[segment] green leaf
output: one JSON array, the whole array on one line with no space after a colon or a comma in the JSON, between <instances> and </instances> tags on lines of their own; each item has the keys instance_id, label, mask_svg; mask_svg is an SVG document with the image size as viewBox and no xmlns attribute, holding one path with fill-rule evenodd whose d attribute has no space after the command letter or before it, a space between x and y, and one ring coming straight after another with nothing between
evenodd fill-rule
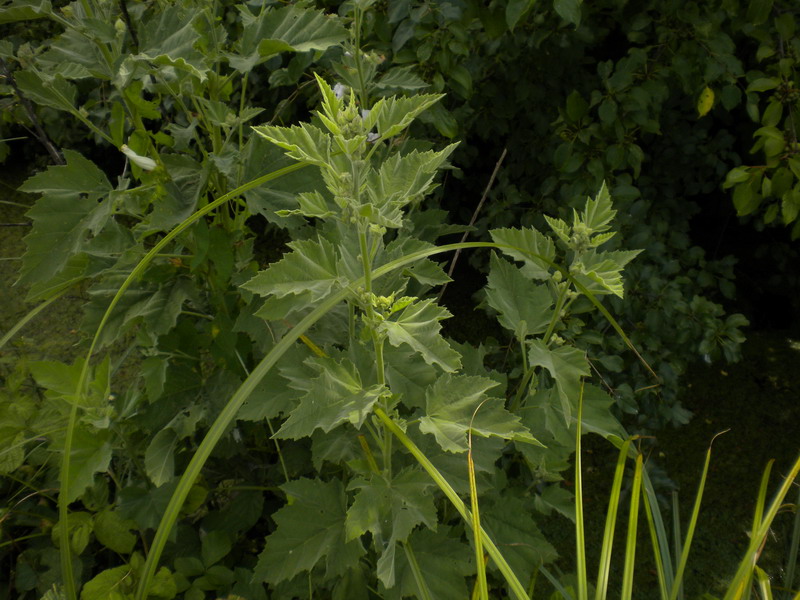
<instances>
[{"instance_id":1,"label":"green leaf","mask_svg":"<svg viewBox=\"0 0 800 600\"><path fill-rule=\"evenodd\" d=\"M72 502L81 496L88 487L92 485L95 473L107 471L111 460L112 448L110 441L110 432L106 430L90 430L84 427L77 427L74 432L71 451L71 467L67 477L67 481L62 486L68 502ZM65 473L61 473L60 477L64 477Z\"/></svg>"},{"instance_id":2,"label":"green leaf","mask_svg":"<svg viewBox=\"0 0 800 600\"><path fill-rule=\"evenodd\" d=\"M4 24L47 17L52 12L51 3L47 0L16 0L6 4L5 3L0 11L0 24Z\"/></svg>"},{"instance_id":3,"label":"green leaf","mask_svg":"<svg viewBox=\"0 0 800 600\"><path fill-rule=\"evenodd\" d=\"M546 285L537 285L522 274L521 270L492 253L490 261L490 273L487 280L486 294L489 305L500 313L498 319L501 325L516 333L518 338L545 332L552 317L553 300L550 292Z\"/></svg>"},{"instance_id":4,"label":"green leaf","mask_svg":"<svg viewBox=\"0 0 800 600\"><path fill-rule=\"evenodd\" d=\"M533 0L510 0L506 6L505 17L509 29L513 31L514 28L520 20L529 10L534 4Z\"/></svg>"},{"instance_id":5,"label":"green leaf","mask_svg":"<svg viewBox=\"0 0 800 600\"><path fill-rule=\"evenodd\" d=\"M319 238L318 241L308 240L291 241L288 245L293 251L252 278L240 287L263 296L273 296L280 298L289 295L309 294L308 302L316 302L328 295L339 278L337 266L337 254L335 246L323 238Z\"/></svg>"},{"instance_id":6,"label":"green leaf","mask_svg":"<svg viewBox=\"0 0 800 600\"><path fill-rule=\"evenodd\" d=\"M206 568L210 567L229 554L232 548L231 539L227 532L219 530L212 530L201 539L201 555Z\"/></svg>"},{"instance_id":7,"label":"green leaf","mask_svg":"<svg viewBox=\"0 0 800 600\"><path fill-rule=\"evenodd\" d=\"M749 83L746 92L761 92L775 89L780 83L780 79L776 78L758 78Z\"/></svg>"},{"instance_id":8,"label":"green leaf","mask_svg":"<svg viewBox=\"0 0 800 600\"><path fill-rule=\"evenodd\" d=\"M411 304L400 312L396 319L381 322L378 328L379 332L384 333L392 346L408 345L421 355L428 364L438 364L444 371L455 372L460 366L460 356L439 333L441 328L439 321L452 316L446 309L437 305L431 299Z\"/></svg>"},{"instance_id":9,"label":"green leaf","mask_svg":"<svg viewBox=\"0 0 800 600\"><path fill-rule=\"evenodd\" d=\"M359 429L371 411L372 407L385 391L384 386L374 385L366 389L363 387L360 375L355 366L347 359L337 361L330 358L319 358L308 361L321 374L309 382L308 393L300 399L298 404L275 436L281 438L297 439L311 435L315 429L319 428L326 432L345 422L349 422Z\"/></svg>"},{"instance_id":10,"label":"green leaf","mask_svg":"<svg viewBox=\"0 0 800 600\"><path fill-rule=\"evenodd\" d=\"M337 478L327 483L320 480L300 479L280 486L292 501L271 515L278 528L266 538L266 544L255 568L254 578L274 584L290 579L302 571L309 571L325 558L325 579L333 578L356 566L364 552L359 540L347 541L345 532L346 498L342 484Z\"/></svg>"},{"instance_id":11,"label":"green leaf","mask_svg":"<svg viewBox=\"0 0 800 600\"><path fill-rule=\"evenodd\" d=\"M109 508L106 508L95 516L94 533L98 541L104 546L120 554L129 554L133 549L136 543L137 539L136 535L130 531L137 526L134 521L122 518L119 513Z\"/></svg>"},{"instance_id":12,"label":"green leaf","mask_svg":"<svg viewBox=\"0 0 800 600\"><path fill-rule=\"evenodd\" d=\"M174 451L178 441L178 436L171 428L164 428L154 436L145 453L144 459L145 469L148 476L156 487L158 487L174 478Z\"/></svg>"},{"instance_id":13,"label":"green leaf","mask_svg":"<svg viewBox=\"0 0 800 600\"><path fill-rule=\"evenodd\" d=\"M131 576L131 568L124 564L123 566L107 569L99 573L86 583L81 591L81 600L130 600L133 596L136 582Z\"/></svg>"},{"instance_id":14,"label":"green leaf","mask_svg":"<svg viewBox=\"0 0 800 600\"><path fill-rule=\"evenodd\" d=\"M440 526L436 532L426 529L420 529L413 532L408 542L409 546L422 577L430 591L430 597L439 600L463 600L471 596L464 577L474 574L475 568L471 561L469 547L453 536L448 528ZM397 600L408 597L419 597L419 589L415 574L408 560L409 552L397 551L395 569L397 585L385 591L381 589L381 596L387 600Z\"/></svg>"},{"instance_id":15,"label":"green leaf","mask_svg":"<svg viewBox=\"0 0 800 600\"><path fill-rule=\"evenodd\" d=\"M195 19L199 12L173 4L153 13L152 17L144 22L137 28L140 40L140 53L133 58L159 66L172 67L190 73L204 82L209 70L205 57L196 47L201 37L194 25Z\"/></svg>"},{"instance_id":16,"label":"green leaf","mask_svg":"<svg viewBox=\"0 0 800 600\"><path fill-rule=\"evenodd\" d=\"M286 155L298 161L304 161L324 168L330 163L330 149L331 139L329 135L313 125L306 123L290 127L268 126L254 126L253 130L274 144L286 150Z\"/></svg>"},{"instance_id":17,"label":"green leaf","mask_svg":"<svg viewBox=\"0 0 800 600\"><path fill-rule=\"evenodd\" d=\"M347 513L346 528L348 539L354 539L368 532L372 533L374 539L388 540L388 545L384 548L379 561L378 577L387 588L393 587L395 583L394 545L399 542L405 542L415 527L420 523L435 531L437 524L437 515L432 493L428 490L435 485L422 470L410 468L403 471L390 480L380 475L374 475L369 481L361 478L355 480L348 486L348 490L358 490L353 503Z\"/></svg>"},{"instance_id":18,"label":"green leaf","mask_svg":"<svg viewBox=\"0 0 800 600\"><path fill-rule=\"evenodd\" d=\"M534 228L515 229L505 228L490 231L490 235L495 243L505 246L511 246L499 248L503 253L525 263L522 272L526 277L537 279L549 279L549 272L555 257L555 247L551 239L543 235Z\"/></svg>"},{"instance_id":19,"label":"green leaf","mask_svg":"<svg viewBox=\"0 0 800 600\"><path fill-rule=\"evenodd\" d=\"M582 219L583 224L594 233L600 233L606 231L610 228L610 223L616 214L616 210L613 209L610 194L604 181L594 200L588 197ZM577 224L577 217L575 221Z\"/></svg>"},{"instance_id":20,"label":"green leaf","mask_svg":"<svg viewBox=\"0 0 800 600\"><path fill-rule=\"evenodd\" d=\"M471 427L472 433L484 437L496 437L538 444L526 427L521 424L519 418L506 410L502 399L486 397L486 392L491 389L497 387L498 383L488 378L472 376L443 374L426 392L426 416L419 418L420 430L424 433L432 433L443 450L456 453L468 451L467 434Z\"/></svg>"},{"instance_id":21,"label":"green leaf","mask_svg":"<svg viewBox=\"0 0 800 600\"><path fill-rule=\"evenodd\" d=\"M397 135L409 126L418 115L438 102L444 96L440 94L419 94L414 96L402 97L392 97L381 100L372 107L364 122L364 126L368 132L375 126L381 140L388 139Z\"/></svg>"},{"instance_id":22,"label":"green leaf","mask_svg":"<svg viewBox=\"0 0 800 600\"><path fill-rule=\"evenodd\" d=\"M285 51L304 52L312 50L323 50L347 40L347 31L339 18L332 15L326 15L324 12L290 5L282 8L264 11L255 18L246 8L239 7L244 25L243 31L238 44L238 54L229 56L231 66L244 74L276 53Z\"/></svg>"},{"instance_id":23,"label":"green leaf","mask_svg":"<svg viewBox=\"0 0 800 600\"><path fill-rule=\"evenodd\" d=\"M412 91L428 87L428 83L417 74L414 66L400 66L388 69L378 80L375 84L378 89L385 90L407 90Z\"/></svg>"},{"instance_id":24,"label":"green leaf","mask_svg":"<svg viewBox=\"0 0 800 600\"><path fill-rule=\"evenodd\" d=\"M569 423L572 404L576 402L580 392L580 383L581 377L590 375L589 365L583 350L569 346L563 346L552 349L548 348L541 340L532 340L529 345L529 361L531 368L541 366L548 370L555 380L562 406L564 419Z\"/></svg>"},{"instance_id":25,"label":"green leaf","mask_svg":"<svg viewBox=\"0 0 800 600\"><path fill-rule=\"evenodd\" d=\"M35 103L67 112L73 112L77 110L76 106L77 88L59 75L49 77L34 71L17 71L14 75L17 85L24 94Z\"/></svg>"},{"instance_id":26,"label":"green leaf","mask_svg":"<svg viewBox=\"0 0 800 600\"><path fill-rule=\"evenodd\" d=\"M554 0L553 5L555 11L560 17L577 27L579 25L581 17L581 8L582 0Z\"/></svg>"},{"instance_id":27,"label":"green leaf","mask_svg":"<svg viewBox=\"0 0 800 600\"><path fill-rule=\"evenodd\" d=\"M591 292L595 294L605 294L610 293L622 298L624 297L624 289L622 277L622 271L625 265L639 254L642 250L624 251L598 252L592 249L584 252L576 262L570 268L576 280L582 284Z\"/></svg>"},{"instance_id":28,"label":"green leaf","mask_svg":"<svg viewBox=\"0 0 800 600\"><path fill-rule=\"evenodd\" d=\"M45 172L32 176L19 189L23 191L45 193L28 212L27 216L33 220L33 228L25 239L28 249L23 257L19 283L40 283L48 280L60 272L66 265L69 259L83 249L88 234L97 235L107 222L112 208L108 198L98 202L98 197L109 191L111 187L104 174L92 163L75 151L64 150L67 165L50 167Z\"/></svg>"},{"instance_id":29,"label":"green leaf","mask_svg":"<svg viewBox=\"0 0 800 600\"><path fill-rule=\"evenodd\" d=\"M379 170L372 173L367 191L373 203L379 207L383 205L392 203L402 206L420 197L430 191L434 175L458 144L452 144L440 151L419 152L415 150L404 155L396 153L383 162Z\"/></svg>"},{"instance_id":30,"label":"green leaf","mask_svg":"<svg viewBox=\"0 0 800 600\"><path fill-rule=\"evenodd\" d=\"M480 511L482 524L491 538L503 551L503 555L521 581L529 581L540 565L553 562L558 556L554 547L546 540L533 519L530 502L506 493L501 500L482 503Z\"/></svg>"}]
</instances>

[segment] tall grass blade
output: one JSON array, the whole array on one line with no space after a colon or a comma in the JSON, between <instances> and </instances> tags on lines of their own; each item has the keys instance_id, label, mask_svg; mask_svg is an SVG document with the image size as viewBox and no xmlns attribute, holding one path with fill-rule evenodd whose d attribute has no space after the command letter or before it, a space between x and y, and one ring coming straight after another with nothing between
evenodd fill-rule
<instances>
[{"instance_id":1,"label":"tall grass blade","mask_svg":"<svg viewBox=\"0 0 800 600\"><path fill-rule=\"evenodd\" d=\"M13 327L7 331L0 340L0 350L23 328L42 311L53 302L62 296L69 288L65 287L52 297L39 304L28 312L28 313L15 323Z\"/></svg>"},{"instance_id":2,"label":"tall grass blade","mask_svg":"<svg viewBox=\"0 0 800 600\"><path fill-rule=\"evenodd\" d=\"M618 456L607 512L602 544L595 595L596 600L605 600L607 592L615 528L620 499L620 495L625 465L632 440L626 440L623 444Z\"/></svg>"},{"instance_id":3,"label":"tall grass blade","mask_svg":"<svg viewBox=\"0 0 800 600\"><path fill-rule=\"evenodd\" d=\"M575 476L575 498L576 518L575 522L576 532L576 562L578 593L578 600L588 600L588 581L586 563L585 538L585 531L583 511L582 479L581 444L581 432L583 404L584 381L581 380L581 387L578 405L578 412L576 426Z\"/></svg>"},{"instance_id":4,"label":"tall grass blade","mask_svg":"<svg viewBox=\"0 0 800 600\"><path fill-rule=\"evenodd\" d=\"M800 458L798 458L793 465L789 473L776 493L766 513L756 529L751 533L751 537L746 554L742 560L723 600L740 600L744 594L744 586L755 563L755 558L768 534L771 525L792 485L800 472Z\"/></svg>"},{"instance_id":5,"label":"tall grass blade","mask_svg":"<svg viewBox=\"0 0 800 600\"><path fill-rule=\"evenodd\" d=\"M682 554L682 538L680 518L680 511L679 500L677 491L673 491L671 495L672 505L672 514L673 534L672 538L673 542L673 555L676 561L679 561L679 559ZM678 599L683 600L683 584L681 583L678 587Z\"/></svg>"},{"instance_id":6,"label":"tall grass blade","mask_svg":"<svg viewBox=\"0 0 800 600\"><path fill-rule=\"evenodd\" d=\"M762 475L759 489L757 495L753 521L751 528L751 535L754 535L758 529L763 517L764 508L766 504L766 499L768 484L772 468L775 462L773 458L768 463ZM754 570L748 572L742 588L743 596L743 600L749 600L752 593L752 581ZM757 554L753 560L753 568L757 560Z\"/></svg>"},{"instance_id":7,"label":"tall grass blade","mask_svg":"<svg viewBox=\"0 0 800 600\"><path fill-rule=\"evenodd\" d=\"M574 600L573 596L569 592L561 583L558 578L553 575L544 565L540 565L539 570L553 586L562 596L564 600Z\"/></svg>"},{"instance_id":8,"label":"tall grass blade","mask_svg":"<svg viewBox=\"0 0 800 600\"><path fill-rule=\"evenodd\" d=\"M670 596L670 600L676 600L682 585L682 581L697 523L701 503L710 463L711 453L711 445L716 437L726 432L722 432L714 436L707 451L704 466L695 501L691 517L688 526L677 570L675 576Z\"/></svg>"},{"instance_id":9,"label":"tall grass blade","mask_svg":"<svg viewBox=\"0 0 800 600\"><path fill-rule=\"evenodd\" d=\"M422 600L433 600L430 590L425 580L418 563L415 555L411 546L407 541L402 544L405 554L410 566L416 584Z\"/></svg>"},{"instance_id":10,"label":"tall grass blade","mask_svg":"<svg viewBox=\"0 0 800 600\"><path fill-rule=\"evenodd\" d=\"M789 555L784 580L784 588L787 590L786 597L790 597L794 588L795 573L798 559L798 550L800 547L800 488L799 486L797 499L794 505L794 515L792 531L790 542Z\"/></svg>"},{"instance_id":11,"label":"tall grass blade","mask_svg":"<svg viewBox=\"0 0 800 600\"><path fill-rule=\"evenodd\" d=\"M626 550L624 563L623 582L621 596L622 600L630 600L632 596L635 561L640 495L642 484L642 472L643 458L641 454L637 454L635 471L630 503L628 529L626 544Z\"/></svg>"},{"instance_id":12,"label":"tall grass blade","mask_svg":"<svg viewBox=\"0 0 800 600\"><path fill-rule=\"evenodd\" d=\"M672 587L673 577L673 570L669 547L669 542L655 491L651 481L646 466L643 471L644 499L645 509L649 527L659 587L660 596L662 600L668 600L669 591Z\"/></svg>"},{"instance_id":13,"label":"tall grass blade","mask_svg":"<svg viewBox=\"0 0 800 600\"><path fill-rule=\"evenodd\" d=\"M475 409L473 413L468 432L468 451L467 455L471 508L471 522L474 540L474 545L477 575L476 586L477 598L480 600L488 600L488 590L482 540L479 507L475 471L472 452L473 448L472 443L472 427L475 416L483 403L481 403Z\"/></svg>"},{"instance_id":14,"label":"tall grass blade","mask_svg":"<svg viewBox=\"0 0 800 600\"><path fill-rule=\"evenodd\" d=\"M755 565L754 570L761 594L761 600L773 600L773 596L769 577L764 570Z\"/></svg>"}]
</instances>

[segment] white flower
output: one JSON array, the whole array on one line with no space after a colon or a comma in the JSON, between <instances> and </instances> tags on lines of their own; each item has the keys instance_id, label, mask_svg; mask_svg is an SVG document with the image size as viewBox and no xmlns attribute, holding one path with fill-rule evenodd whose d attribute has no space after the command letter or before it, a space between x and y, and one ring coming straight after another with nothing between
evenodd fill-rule
<instances>
[{"instance_id":1,"label":"white flower","mask_svg":"<svg viewBox=\"0 0 800 600\"><path fill-rule=\"evenodd\" d=\"M337 99L342 99L346 90L345 86L344 85L340 83L336 83L334 86L333 91Z\"/></svg>"},{"instance_id":2,"label":"white flower","mask_svg":"<svg viewBox=\"0 0 800 600\"><path fill-rule=\"evenodd\" d=\"M127 156L129 160L141 168L146 171L151 171L156 168L157 164L155 161L147 157L139 155L125 144L120 147L121 152Z\"/></svg>"}]
</instances>

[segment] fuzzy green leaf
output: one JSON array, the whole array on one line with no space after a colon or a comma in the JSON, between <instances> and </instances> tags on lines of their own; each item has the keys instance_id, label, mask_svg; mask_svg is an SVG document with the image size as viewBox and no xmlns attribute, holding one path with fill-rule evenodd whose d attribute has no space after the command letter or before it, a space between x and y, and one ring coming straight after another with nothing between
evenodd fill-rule
<instances>
[{"instance_id":1,"label":"fuzzy green leaf","mask_svg":"<svg viewBox=\"0 0 800 600\"><path fill-rule=\"evenodd\" d=\"M95 516L94 533L98 541L104 546L120 554L129 554L133 549L136 543L137 539L136 535L130 531L136 527L135 521L122 518L117 511L106 508Z\"/></svg>"},{"instance_id":2,"label":"fuzzy green leaf","mask_svg":"<svg viewBox=\"0 0 800 600\"><path fill-rule=\"evenodd\" d=\"M52 12L51 3L47 0L15 0L15 1L5 4L0 12L0 24L5 24L14 22L31 20L45 17Z\"/></svg>"},{"instance_id":3,"label":"fuzzy green leaf","mask_svg":"<svg viewBox=\"0 0 800 600\"><path fill-rule=\"evenodd\" d=\"M277 262L272 264L240 287L263 296L274 296L280 298L290 294L297 295L309 292L311 301L316 302L328 294L338 279L336 247L321 237L318 241L308 240L295 241L288 244L293 251Z\"/></svg>"},{"instance_id":4,"label":"fuzzy green leaf","mask_svg":"<svg viewBox=\"0 0 800 600\"><path fill-rule=\"evenodd\" d=\"M544 332L552 317L553 300L549 290L545 285L535 283L523 275L520 269L499 258L493 253L490 260L490 273L487 280L486 294L489 305L499 312L498 319L501 325L516 333L519 338Z\"/></svg>"},{"instance_id":5,"label":"fuzzy green leaf","mask_svg":"<svg viewBox=\"0 0 800 600\"><path fill-rule=\"evenodd\" d=\"M325 558L326 579L335 577L356 566L364 552L359 540L347 541L345 532L346 498L342 484L338 479L326 482L320 480L300 479L280 486L292 501L272 515L278 529L266 538L266 545L255 568L254 579L274 584L290 579L302 571L309 571Z\"/></svg>"},{"instance_id":6,"label":"fuzzy green leaf","mask_svg":"<svg viewBox=\"0 0 800 600\"><path fill-rule=\"evenodd\" d=\"M320 375L309 382L308 393L300 399L297 407L293 410L275 437L297 439L311 435L315 429L319 428L326 432L345 422L349 422L359 429L370 412L373 406L385 390L383 386L375 385L364 389L359 372L351 362L345 359L338 361L328 358L320 358L312 361L315 368L320 371Z\"/></svg>"},{"instance_id":7,"label":"fuzzy green leaf","mask_svg":"<svg viewBox=\"0 0 800 600\"><path fill-rule=\"evenodd\" d=\"M580 381L582 376L588 376L590 372L588 363L584 351L570 346L563 346L552 349L547 347L541 340L532 340L529 345L529 360L531 368L541 366L548 370L555 380L562 406L565 421L569 422L571 414L571 405L577 401L580 394Z\"/></svg>"},{"instance_id":8,"label":"fuzzy green leaf","mask_svg":"<svg viewBox=\"0 0 800 600\"><path fill-rule=\"evenodd\" d=\"M616 210L613 209L610 194L604 181L594 200L588 197L585 208L581 221L594 233L599 233L609 230L609 224L616 215Z\"/></svg>"},{"instance_id":9,"label":"fuzzy green leaf","mask_svg":"<svg viewBox=\"0 0 800 600\"><path fill-rule=\"evenodd\" d=\"M573 273L574 277L590 291L595 294L613 294L621 298L624 297L624 289L622 277L622 271L625 265L638 255L642 250L599 252L592 250L588 250L581 255L571 268L578 271Z\"/></svg>"},{"instance_id":10,"label":"fuzzy green leaf","mask_svg":"<svg viewBox=\"0 0 800 600\"><path fill-rule=\"evenodd\" d=\"M390 343L395 346L406 344L422 355L427 364L438 364L444 371L455 372L460 366L460 356L439 333L441 326L439 321L452 316L446 309L437 305L431 299L420 302L416 302L403 309L395 320L382 322L378 328L380 332L385 333Z\"/></svg>"},{"instance_id":11,"label":"fuzzy green leaf","mask_svg":"<svg viewBox=\"0 0 800 600\"><path fill-rule=\"evenodd\" d=\"M521 272L527 277L538 279L547 279L555 256L555 247L552 241L534 228L513 229L507 228L489 231L494 243L512 247L504 247L499 250L518 261L525 262Z\"/></svg>"},{"instance_id":12,"label":"fuzzy green leaf","mask_svg":"<svg viewBox=\"0 0 800 600\"><path fill-rule=\"evenodd\" d=\"M330 136L318 128L307 123L290 127L268 126L254 126L253 130L274 144L286 150L286 155L298 161L304 161L324 168L330 162L330 148L331 140Z\"/></svg>"},{"instance_id":13,"label":"fuzzy green leaf","mask_svg":"<svg viewBox=\"0 0 800 600\"><path fill-rule=\"evenodd\" d=\"M172 429L164 428L154 436L145 453L144 459L145 469L148 476L156 487L158 487L174 478L174 451L178 441L178 436Z\"/></svg>"},{"instance_id":14,"label":"fuzzy green leaf","mask_svg":"<svg viewBox=\"0 0 800 600\"><path fill-rule=\"evenodd\" d=\"M498 386L498 382L482 377L444 374L426 391L426 416L420 418L420 431L433 434L441 447L448 452L464 452L468 449L467 434L471 427L472 433L484 437L496 437L530 443L539 444L517 417L503 408L503 400L498 398L488 398L485 392Z\"/></svg>"},{"instance_id":15,"label":"fuzzy green leaf","mask_svg":"<svg viewBox=\"0 0 800 600\"><path fill-rule=\"evenodd\" d=\"M38 104L67 112L72 112L76 110L77 88L59 75L50 78L33 71L22 70L15 73L14 77L18 87L29 98Z\"/></svg>"},{"instance_id":16,"label":"fuzzy green leaf","mask_svg":"<svg viewBox=\"0 0 800 600\"><path fill-rule=\"evenodd\" d=\"M368 131L377 126L377 131L381 139L385 140L397 135L410 125L413 120L422 112L436 103L444 96L440 94L420 94L415 96L405 97L392 97L381 100L374 106L365 120L364 125Z\"/></svg>"},{"instance_id":17,"label":"fuzzy green leaf","mask_svg":"<svg viewBox=\"0 0 800 600\"><path fill-rule=\"evenodd\" d=\"M151 18L137 28L140 38L140 53L133 58L160 66L173 67L190 73L204 81L208 70L204 56L195 46L200 40L200 34L194 25L195 17L201 13L180 6L176 4L155 12Z\"/></svg>"},{"instance_id":18,"label":"fuzzy green leaf","mask_svg":"<svg viewBox=\"0 0 800 600\"><path fill-rule=\"evenodd\" d=\"M92 484L95 473L107 471L110 463L112 452L112 447L110 441L110 434L108 430L89 430L83 427L77 427L74 432L71 453L71 464L66 483L62 488L65 492L68 502L72 502L81 496L86 489ZM62 472L61 477L65 476Z\"/></svg>"}]
</instances>

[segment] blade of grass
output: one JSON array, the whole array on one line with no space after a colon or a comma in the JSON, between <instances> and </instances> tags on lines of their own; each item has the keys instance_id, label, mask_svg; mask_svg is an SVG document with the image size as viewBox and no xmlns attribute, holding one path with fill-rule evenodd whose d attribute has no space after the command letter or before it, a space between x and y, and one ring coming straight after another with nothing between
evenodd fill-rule
<instances>
[{"instance_id":1,"label":"blade of grass","mask_svg":"<svg viewBox=\"0 0 800 600\"><path fill-rule=\"evenodd\" d=\"M0 340L0 350L23 328L41 312L66 292L68 288L65 287L50 298L42 302L32 309L24 316L14 324L12 328L6 332Z\"/></svg>"},{"instance_id":2,"label":"blade of grass","mask_svg":"<svg viewBox=\"0 0 800 600\"><path fill-rule=\"evenodd\" d=\"M790 544L789 557L788 557L784 580L784 587L787 591L786 598L790 597L793 589L798 555L798 550L800 546L800 488L799 486L797 499L794 505L794 515L792 533Z\"/></svg>"},{"instance_id":3,"label":"blade of grass","mask_svg":"<svg viewBox=\"0 0 800 600\"><path fill-rule=\"evenodd\" d=\"M673 578L672 562L669 549L669 544L660 509L656 495L646 467L643 472L643 482L645 490L644 501L653 550L661 600L668 600L669 592L672 586Z\"/></svg>"},{"instance_id":4,"label":"blade of grass","mask_svg":"<svg viewBox=\"0 0 800 600\"><path fill-rule=\"evenodd\" d=\"M586 564L585 539L582 488L581 432L584 386L584 382L581 378L581 387L578 405L578 412L576 424L575 475L575 499L576 517L575 521L576 535L576 562L578 593L578 600L588 600L588 582Z\"/></svg>"},{"instance_id":5,"label":"blade of grass","mask_svg":"<svg viewBox=\"0 0 800 600\"><path fill-rule=\"evenodd\" d=\"M607 512L597 579L595 600L602 600L606 598L615 528L625 465L632 440L626 440L620 450L616 465Z\"/></svg>"},{"instance_id":6,"label":"blade of grass","mask_svg":"<svg viewBox=\"0 0 800 600\"><path fill-rule=\"evenodd\" d=\"M761 600L773 600L773 596L769 578L765 571L759 567L755 565L754 570L761 594Z\"/></svg>"},{"instance_id":7,"label":"blade of grass","mask_svg":"<svg viewBox=\"0 0 800 600\"><path fill-rule=\"evenodd\" d=\"M769 531L771 525L792 485L800 472L800 458L798 458L793 465L789 473L776 493L768 510L758 527L752 534L748 549L737 570L724 597L724 600L740 600L743 596L743 587L753 567L754 559Z\"/></svg>"},{"instance_id":8,"label":"blade of grass","mask_svg":"<svg viewBox=\"0 0 800 600\"><path fill-rule=\"evenodd\" d=\"M682 584L682 580L685 570L698 518L701 503L710 463L711 453L711 446L715 438L727 431L716 434L709 445L707 452L703 470L696 497L695 502L683 545L683 547L670 595L670 600L676 600Z\"/></svg>"},{"instance_id":9,"label":"blade of grass","mask_svg":"<svg viewBox=\"0 0 800 600\"><path fill-rule=\"evenodd\" d=\"M633 485L631 493L628 528L624 566L622 591L621 596L622 600L630 600L632 594L638 524L639 506L640 495L642 484L642 454L637 455Z\"/></svg>"},{"instance_id":10,"label":"blade of grass","mask_svg":"<svg viewBox=\"0 0 800 600\"><path fill-rule=\"evenodd\" d=\"M774 463L774 458L768 462L768 463L763 473L757 495L753 521L751 528L751 536L756 532L763 518L764 506L765 508L768 483ZM753 570L747 574L742 590L744 600L749 600L751 595ZM758 557L757 556L754 559L753 568Z\"/></svg>"},{"instance_id":11,"label":"blade of grass","mask_svg":"<svg viewBox=\"0 0 800 600\"><path fill-rule=\"evenodd\" d=\"M562 596L564 600L574 600L572 595L568 591L560 582L544 565L539 565L539 571L545 575L548 580L553 586Z\"/></svg>"},{"instance_id":12,"label":"blade of grass","mask_svg":"<svg viewBox=\"0 0 800 600\"><path fill-rule=\"evenodd\" d=\"M408 561L422 600L433 600L429 587L428 587L412 549L410 543L404 541L402 545Z\"/></svg>"},{"instance_id":13,"label":"blade of grass","mask_svg":"<svg viewBox=\"0 0 800 600\"><path fill-rule=\"evenodd\" d=\"M472 427L475 417L484 402L481 402L475 409L471 418L468 433L468 451L467 456L468 464L471 510L471 522L474 540L474 546L476 562L477 578L476 585L478 600L488 600L488 591L482 541L478 497L474 465L472 453Z\"/></svg>"},{"instance_id":14,"label":"blade of grass","mask_svg":"<svg viewBox=\"0 0 800 600\"><path fill-rule=\"evenodd\" d=\"M678 561L682 553L682 539L680 519L680 511L678 493L674 490L671 495L672 504L673 546L673 555L676 561ZM683 584L681 583L678 590L678 596L679 600L683 600Z\"/></svg>"}]
</instances>

